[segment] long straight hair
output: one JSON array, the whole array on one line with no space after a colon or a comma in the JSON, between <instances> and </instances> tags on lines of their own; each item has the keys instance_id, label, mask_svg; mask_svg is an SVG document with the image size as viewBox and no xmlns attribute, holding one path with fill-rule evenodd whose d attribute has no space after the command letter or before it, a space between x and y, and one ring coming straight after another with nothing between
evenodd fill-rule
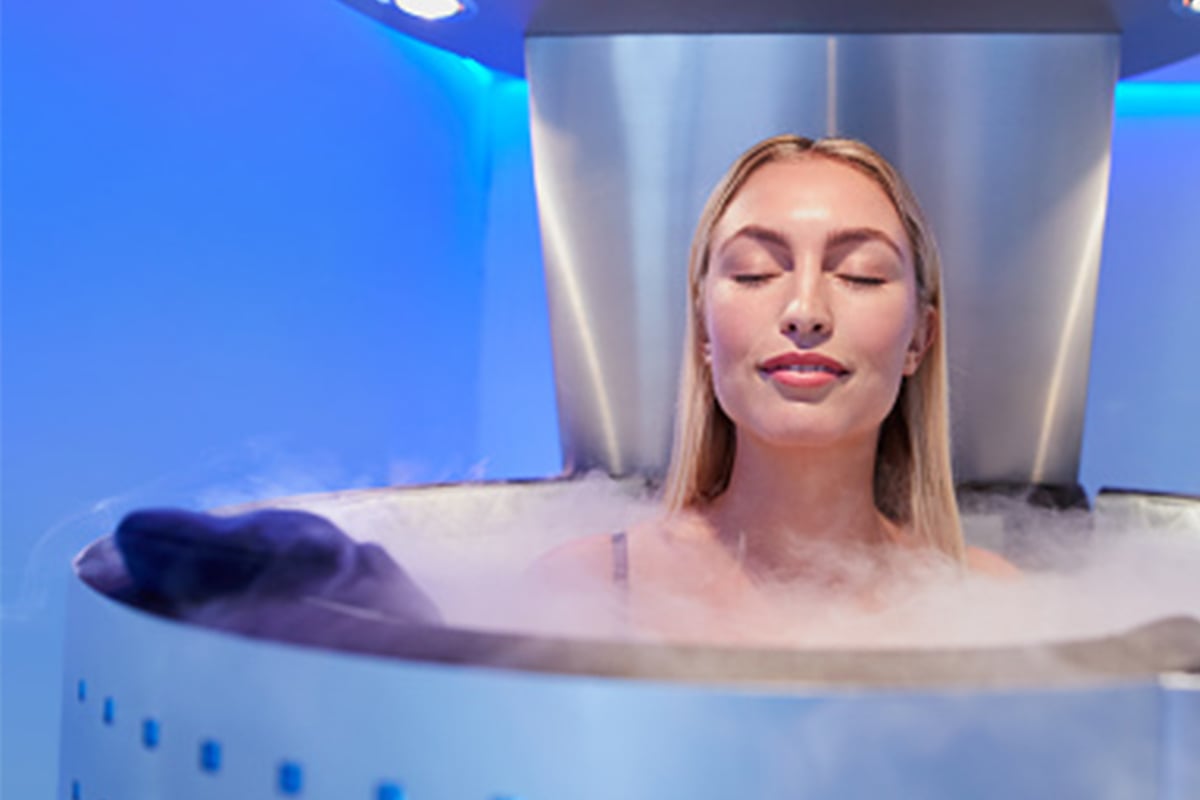
<instances>
[{"instance_id":1,"label":"long straight hair","mask_svg":"<svg viewBox=\"0 0 1200 800\"><path fill-rule=\"evenodd\" d=\"M755 171L772 162L821 158L849 166L873 180L891 200L909 239L916 274L918 310L933 309L937 328L917 372L904 378L895 403L882 424L876 451L873 486L876 508L892 521L907 528L916 540L962 563L965 552L951 470L947 373L940 260L933 234L910 188L899 174L878 152L860 141L840 138L810 139L785 134L760 142L739 157L712 191L702 213L691 246L688 271L688 308L672 456L664 482L664 503L670 512L704 507L728 487L736 449L736 428L716 399L710 366L703 354L703 285L708 272L713 231L735 196Z\"/></svg>"}]
</instances>

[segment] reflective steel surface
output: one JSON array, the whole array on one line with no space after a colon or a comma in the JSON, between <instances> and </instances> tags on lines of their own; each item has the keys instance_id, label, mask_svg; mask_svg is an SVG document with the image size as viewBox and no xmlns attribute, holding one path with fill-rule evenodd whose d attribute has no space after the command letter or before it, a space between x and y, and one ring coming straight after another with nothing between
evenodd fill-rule
<instances>
[{"instance_id":1,"label":"reflective steel surface","mask_svg":"<svg viewBox=\"0 0 1200 800\"><path fill-rule=\"evenodd\" d=\"M947 297L956 476L959 481L1076 482L1096 281L1106 198L1113 96L1119 45L1116 35L780 35L535 37L527 41L535 170L543 234L562 437L568 470L603 468L615 474L662 472L669 448L684 310L686 261L691 231L708 191L736 155L759 139L782 132L863 138L896 164L912 183L940 239Z\"/></svg>"}]
</instances>

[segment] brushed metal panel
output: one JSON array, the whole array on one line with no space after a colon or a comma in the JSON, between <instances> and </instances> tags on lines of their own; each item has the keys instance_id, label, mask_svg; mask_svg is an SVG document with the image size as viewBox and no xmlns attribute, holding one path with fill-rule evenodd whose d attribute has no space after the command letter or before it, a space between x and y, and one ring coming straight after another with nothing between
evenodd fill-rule
<instances>
[{"instance_id":1,"label":"brushed metal panel","mask_svg":"<svg viewBox=\"0 0 1200 800\"><path fill-rule=\"evenodd\" d=\"M709 190L735 155L770 132L808 126L825 115L827 92L823 78L827 55L824 37L688 36L532 38L527 45L535 174L542 229L564 458L568 471L603 468L614 474L661 472L669 449L686 295L686 259L692 229ZM766 74L776 74L769 91L746 91ZM790 102L779 103L777 93L785 93Z\"/></svg>"},{"instance_id":2,"label":"brushed metal panel","mask_svg":"<svg viewBox=\"0 0 1200 800\"><path fill-rule=\"evenodd\" d=\"M600 467L617 474L662 472L668 451L684 307L686 254L691 230L708 190L737 153L760 138L787 131L813 136L836 133L865 139L894 161L914 185L940 237L947 290L957 479L1075 482L1078 464L1095 287L1107 186L1112 105L1120 41L1114 35L769 35L541 37L527 41L535 170L542 224L564 455L568 472Z\"/></svg>"},{"instance_id":3,"label":"brushed metal panel","mask_svg":"<svg viewBox=\"0 0 1200 800\"><path fill-rule=\"evenodd\" d=\"M839 132L870 141L906 174L938 232L945 271L956 475L962 480L1008 480L1074 484L1078 470L1094 302L1108 184L1113 92L1118 71L1116 38L1089 36L899 36L839 38L836 58Z\"/></svg>"}]
</instances>

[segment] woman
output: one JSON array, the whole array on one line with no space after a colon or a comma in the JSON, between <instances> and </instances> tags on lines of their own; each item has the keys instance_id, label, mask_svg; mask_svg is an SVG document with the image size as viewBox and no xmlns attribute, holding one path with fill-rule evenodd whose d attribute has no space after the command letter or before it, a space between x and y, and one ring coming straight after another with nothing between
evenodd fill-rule
<instances>
[{"instance_id":1,"label":"woman","mask_svg":"<svg viewBox=\"0 0 1200 800\"><path fill-rule=\"evenodd\" d=\"M869 146L853 140L779 136L759 143L741 156L716 186L701 215L690 255L688 314L673 453L664 486L665 516L622 533L583 538L552 551L536 565L537 574L556 584L573 585L588 579L611 582L633 628L686 638L768 639L795 622L794 604L781 614L777 591L806 592L815 606L836 598L857 606L877 607L900 562L909 566L938 559L992 575L1015 572L1002 558L964 545L951 478L940 265L933 237L909 188L895 170Z\"/></svg>"},{"instance_id":2,"label":"woman","mask_svg":"<svg viewBox=\"0 0 1200 800\"><path fill-rule=\"evenodd\" d=\"M534 590L521 608L532 627L576 634L633 633L696 641L771 643L827 643L851 637L879 640L860 624L867 617L875 624L913 595L913 578L928 585L929 569L1012 574L1006 561L963 544L950 470L939 263L931 234L909 189L881 156L857 141L778 136L743 154L716 187L701 216L690 255L687 327L674 448L664 487L664 514L623 532L576 539L540 558L533 572L554 594ZM126 517L115 536L131 583L125 594L166 613L251 632L272 629L281 603L291 615L282 639L308 641L330 625L299 623L313 609L372 608L393 621L438 625L441 615L401 569L376 547L353 541L327 521L286 512L263 512L227 519L175 511L149 511ZM337 639L376 649L380 644L353 631ZM845 609L873 614L828 619ZM207 610L219 599L219 621Z\"/></svg>"}]
</instances>

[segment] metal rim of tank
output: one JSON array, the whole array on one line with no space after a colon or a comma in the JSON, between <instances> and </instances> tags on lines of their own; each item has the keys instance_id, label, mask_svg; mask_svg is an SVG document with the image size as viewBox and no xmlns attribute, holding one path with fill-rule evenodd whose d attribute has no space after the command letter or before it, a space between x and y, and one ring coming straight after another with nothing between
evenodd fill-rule
<instances>
[{"instance_id":1,"label":"metal rim of tank","mask_svg":"<svg viewBox=\"0 0 1200 800\"><path fill-rule=\"evenodd\" d=\"M789 688L958 688L1003 689L1039 686L1081 687L1130 681L1171 673L1200 674L1200 621L1187 616L1164 618L1117 635L1015 645L943 648L811 649L757 648L555 637L448 627L405 626L383 618L363 619L360 612L356 619L377 634L338 650L279 639L262 639L306 648L432 664L471 666L524 672L707 684L711 683ZM259 508L283 501L294 507L322 499L361 501L382 492L428 493L457 488L538 488L556 483L555 479L477 484L456 484L386 489L367 489L280 499L252 505ZM1200 515L1200 497L1178 494L1105 489L1097 496L1097 508L1137 501L1165 504ZM74 577L102 600L123 606L132 614L154 615L108 597L101 586L84 575L89 564L114 552L111 537L104 537L86 548L74 562ZM225 635L243 638L240 634L218 631Z\"/></svg>"}]
</instances>

